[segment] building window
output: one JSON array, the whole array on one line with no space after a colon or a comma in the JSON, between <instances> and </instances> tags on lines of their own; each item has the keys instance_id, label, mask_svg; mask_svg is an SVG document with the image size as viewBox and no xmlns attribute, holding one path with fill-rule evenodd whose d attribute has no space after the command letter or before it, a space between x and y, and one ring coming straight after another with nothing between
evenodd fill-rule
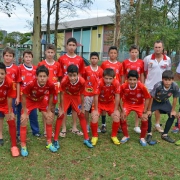
<instances>
[{"instance_id":1,"label":"building window","mask_svg":"<svg viewBox=\"0 0 180 180\"><path fill-rule=\"evenodd\" d=\"M97 26L93 26L95 27L92 27L92 30L97 30Z\"/></svg>"},{"instance_id":2,"label":"building window","mask_svg":"<svg viewBox=\"0 0 180 180\"><path fill-rule=\"evenodd\" d=\"M102 37L101 36L101 34L98 34L98 38Z\"/></svg>"}]
</instances>

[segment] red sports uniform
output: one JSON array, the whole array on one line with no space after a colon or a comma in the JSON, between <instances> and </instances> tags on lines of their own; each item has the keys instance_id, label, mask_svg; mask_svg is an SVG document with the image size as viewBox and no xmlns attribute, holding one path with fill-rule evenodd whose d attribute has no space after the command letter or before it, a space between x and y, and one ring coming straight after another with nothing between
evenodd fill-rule
<instances>
[{"instance_id":1,"label":"red sports uniform","mask_svg":"<svg viewBox=\"0 0 180 180\"><path fill-rule=\"evenodd\" d=\"M46 112L47 111L48 103L47 93L49 93L53 95L55 92L55 88L54 84L49 81L51 80L48 80L46 84L42 87L38 84L37 79L35 79L29 83L23 90L23 94L27 95L26 102L27 107L28 111L28 115L33 109L37 108L42 111Z\"/></svg>"},{"instance_id":2,"label":"red sports uniform","mask_svg":"<svg viewBox=\"0 0 180 180\"><path fill-rule=\"evenodd\" d=\"M100 78L102 78L103 72L102 68L101 67L97 67L97 69L98 70L94 71L91 66L92 65L85 67L85 72L83 78L84 76L85 82L85 88L84 95L87 96L94 96L94 93L97 87L97 85L99 81Z\"/></svg>"},{"instance_id":3,"label":"red sports uniform","mask_svg":"<svg viewBox=\"0 0 180 180\"><path fill-rule=\"evenodd\" d=\"M119 82L115 79L113 81L111 85L106 85L103 78L101 79L100 80L98 86L94 94L98 94L99 95L98 98L98 110L100 114L101 114L103 110L109 113L107 114L110 115L114 112L115 104L115 94L119 94L120 92L120 86Z\"/></svg>"},{"instance_id":4,"label":"red sports uniform","mask_svg":"<svg viewBox=\"0 0 180 180\"><path fill-rule=\"evenodd\" d=\"M135 60L137 61L132 61L129 59L127 59L123 61L122 64L123 70L123 74L125 77L126 80L127 78L127 76L130 70L136 70L138 72L139 76L140 79L140 76L143 72L144 74L144 64L143 60L139 59Z\"/></svg>"},{"instance_id":5,"label":"red sports uniform","mask_svg":"<svg viewBox=\"0 0 180 180\"><path fill-rule=\"evenodd\" d=\"M17 94L16 83L20 83L21 81L21 79L18 66L15 65L15 64L11 64L13 65L7 66L6 67L7 76L13 81L13 92L14 90L13 94L13 98L16 98L17 96Z\"/></svg>"},{"instance_id":6,"label":"red sports uniform","mask_svg":"<svg viewBox=\"0 0 180 180\"><path fill-rule=\"evenodd\" d=\"M115 72L115 77L121 84L121 77L123 74L122 63L118 62L120 61L112 62L109 60L104 61L101 65L101 67L104 71L106 68L112 68Z\"/></svg>"},{"instance_id":7,"label":"red sports uniform","mask_svg":"<svg viewBox=\"0 0 180 180\"><path fill-rule=\"evenodd\" d=\"M83 57L81 57L77 55L76 55L73 57L68 56L68 54L65 54L61 56L58 60L58 61L60 64L62 71L63 76L67 75L67 67L72 64L74 64L79 68L79 72L82 76L84 73L84 62L82 58Z\"/></svg>"},{"instance_id":8,"label":"red sports uniform","mask_svg":"<svg viewBox=\"0 0 180 180\"><path fill-rule=\"evenodd\" d=\"M58 78L62 76L62 73L59 62L55 61L54 62L53 64L50 64L46 61L48 60L44 60L40 62L39 61L38 66L39 66L43 65L48 68L49 72L49 79L52 80L50 81L54 83L56 91L56 94L54 94L53 101L54 104L56 104L58 100L57 99L58 89L59 91L58 82Z\"/></svg>"}]
</instances>

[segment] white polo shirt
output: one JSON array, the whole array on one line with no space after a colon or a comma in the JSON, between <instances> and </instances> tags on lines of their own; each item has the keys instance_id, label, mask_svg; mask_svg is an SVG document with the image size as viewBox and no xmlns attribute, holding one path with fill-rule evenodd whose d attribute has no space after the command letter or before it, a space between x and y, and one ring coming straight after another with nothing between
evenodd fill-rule
<instances>
[{"instance_id":1,"label":"white polo shirt","mask_svg":"<svg viewBox=\"0 0 180 180\"><path fill-rule=\"evenodd\" d=\"M176 71L179 75L180 73L180 63L179 61Z\"/></svg>"},{"instance_id":2,"label":"white polo shirt","mask_svg":"<svg viewBox=\"0 0 180 180\"><path fill-rule=\"evenodd\" d=\"M163 58L159 63L155 58L155 54L151 54L151 55L146 56L143 61L144 61L144 71L148 72L147 73L147 77L145 81L145 84L149 91L151 91L156 83L160 81L162 81L162 73L166 70L171 70L171 60L168 56L164 55L163 54Z\"/></svg>"}]
</instances>

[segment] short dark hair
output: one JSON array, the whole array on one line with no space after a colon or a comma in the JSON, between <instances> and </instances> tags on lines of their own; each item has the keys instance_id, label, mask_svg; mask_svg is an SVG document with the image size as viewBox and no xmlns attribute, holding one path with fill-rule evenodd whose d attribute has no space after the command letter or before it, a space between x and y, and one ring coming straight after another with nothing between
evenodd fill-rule
<instances>
[{"instance_id":1,"label":"short dark hair","mask_svg":"<svg viewBox=\"0 0 180 180\"><path fill-rule=\"evenodd\" d=\"M155 44L156 43L162 43L163 48L164 46L164 44L162 40L158 40L154 42L154 46Z\"/></svg>"},{"instance_id":2,"label":"short dark hair","mask_svg":"<svg viewBox=\"0 0 180 180\"><path fill-rule=\"evenodd\" d=\"M15 56L15 52L12 48L8 47L6 47L5 49L4 47L3 54L3 58L5 54L8 53L13 55L14 58Z\"/></svg>"},{"instance_id":3,"label":"short dark hair","mask_svg":"<svg viewBox=\"0 0 180 180\"><path fill-rule=\"evenodd\" d=\"M67 73L77 73L78 75L78 71L79 71L77 66L73 64L69 65L67 69Z\"/></svg>"},{"instance_id":4,"label":"short dark hair","mask_svg":"<svg viewBox=\"0 0 180 180\"><path fill-rule=\"evenodd\" d=\"M38 77L39 73L44 72L45 72L47 76L49 75L49 71L47 67L43 65L39 66L36 70L36 74Z\"/></svg>"},{"instance_id":5,"label":"short dark hair","mask_svg":"<svg viewBox=\"0 0 180 180\"><path fill-rule=\"evenodd\" d=\"M67 45L71 42L75 43L77 46L77 42L75 38L73 37L69 38L67 41Z\"/></svg>"},{"instance_id":6,"label":"short dark hair","mask_svg":"<svg viewBox=\"0 0 180 180\"><path fill-rule=\"evenodd\" d=\"M135 70L130 70L128 73L127 78L134 77L138 79L139 77L138 72Z\"/></svg>"},{"instance_id":7,"label":"short dark hair","mask_svg":"<svg viewBox=\"0 0 180 180\"><path fill-rule=\"evenodd\" d=\"M99 60L99 54L96 52L91 52L90 54L90 58L93 56L97 56Z\"/></svg>"},{"instance_id":8,"label":"short dark hair","mask_svg":"<svg viewBox=\"0 0 180 180\"><path fill-rule=\"evenodd\" d=\"M174 79L174 73L170 70L165 70L162 74L162 79Z\"/></svg>"},{"instance_id":9,"label":"short dark hair","mask_svg":"<svg viewBox=\"0 0 180 180\"><path fill-rule=\"evenodd\" d=\"M109 76L114 78L115 76L115 71L111 68L106 68L103 72L103 78L105 76Z\"/></svg>"},{"instance_id":10,"label":"short dark hair","mask_svg":"<svg viewBox=\"0 0 180 180\"><path fill-rule=\"evenodd\" d=\"M26 55L24 54L28 54L32 56L33 58L33 54L31 50L28 49L24 51L23 53L23 57Z\"/></svg>"},{"instance_id":11,"label":"short dark hair","mask_svg":"<svg viewBox=\"0 0 180 180\"><path fill-rule=\"evenodd\" d=\"M137 45L131 45L129 49L129 51L130 53L132 49L133 50L137 49L139 52L139 49Z\"/></svg>"},{"instance_id":12,"label":"short dark hair","mask_svg":"<svg viewBox=\"0 0 180 180\"><path fill-rule=\"evenodd\" d=\"M116 50L118 53L118 50L116 46L112 46L110 47L109 48L108 52L109 54L110 50Z\"/></svg>"},{"instance_id":13,"label":"short dark hair","mask_svg":"<svg viewBox=\"0 0 180 180\"><path fill-rule=\"evenodd\" d=\"M5 72L6 74L6 67L4 63L2 62L0 62L0 69L3 69Z\"/></svg>"},{"instance_id":14,"label":"short dark hair","mask_svg":"<svg viewBox=\"0 0 180 180\"><path fill-rule=\"evenodd\" d=\"M47 44L46 46L46 50L49 50L50 49L55 51L55 46L52 44Z\"/></svg>"}]
</instances>

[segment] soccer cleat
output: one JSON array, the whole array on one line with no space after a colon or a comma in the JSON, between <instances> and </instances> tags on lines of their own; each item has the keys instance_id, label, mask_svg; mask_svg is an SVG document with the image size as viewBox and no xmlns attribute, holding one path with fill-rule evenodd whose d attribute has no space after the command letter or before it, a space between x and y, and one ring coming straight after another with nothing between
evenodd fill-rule
<instances>
[{"instance_id":1,"label":"soccer cleat","mask_svg":"<svg viewBox=\"0 0 180 180\"><path fill-rule=\"evenodd\" d=\"M141 132L141 131L140 127L135 127L134 130L135 132L140 134Z\"/></svg>"},{"instance_id":2,"label":"soccer cleat","mask_svg":"<svg viewBox=\"0 0 180 180\"><path fill-rule=\"evenodd\" d=\"M61 148L60 147L59 142L58 141L54 141L53 144L53 146L57 149Z\"/></svg>"},{"instance_id":3,"label":"soccer cleat","mask_svg":"<svg viewBox=\"0 0 180 180\"><path fill-rule=\"evenodd\" d=\"M32 135L36 137L41 137L41 134L40 133L36 133Z\"/></svg>"},{"instance_id":4,"label":"soccer cleat","mask_svg":"<svg viewBox=\"0 0 180 180\"><path fill-rule=\"evenodd\" d=\"M102 133L106 133L107 130L105 125L102 125L101 130Z\"/></svg>"},{"instance_id":5,"label":"soccer cleat","mask_svg":"<svg viewBox=\"0 0 180 180\"><path fill-rule=\"evenodd\" d=\"M21 155L24 157L28 156L28 152L26 147L21 147Z\"/></svg>"},{"instance_id":6,"label":"soccer cleat","mask_svg":"<svg viewBox=\"0 0 180 180\"><path fill-rule=\"evenodd\" d=\"M179 146L180 144L180 140L179 140L175 142L175 145Z\"/></svg>"},{"instance_id":7,"label":"soccer cleat","mask_svg":"<svg viewBox=\"0 0 180 180\"><path fill-rule=\"evenodd\" d=\"M117 137L111 137L112 140L115 145L120 145L120 142Z\"/></svg>"},{"instance_id":8,"label":"soccer cleat","mask_svg":"<svg viewBox=\"0 0 180 180\"><path fill-rule=\"evenodd\" d=\"M127 137L123 137L120 142L123 143L125 143L131 138Z\"/></svg>"},{"instance_id":9,"label":"soccer cleat","mask_svg":"<svg viewBox=\"0 0 180 180\"><path fill-rule=\"evenodd\" d=\"M49 144L45 147L50 150L52 152L57 152L57 148L54 147L52 143Z\"/></svg>"},{"instance_id":10,"label":"soccer cleat","mask_svg":"<svg viewBox=\"0 0 180 180\"><path fill-rule=\"evenodd\" d=\"M17 146L13 146L12 148L11 146L11 153L13 157L15 157L19 156L19 150Z\"/></svg>"},{"instance_id":11,"label":"soccer cleat","mask_svg":"<svg viewBox=\"0 0 180 180\"><path fill-rule=\"evenodd\" d=\"M174 133L178 133L179 132L179 128L175 126L175 128L174 126L171 132Z\"/></svg>"},{"instance_id":12,"label":"soccer cleat","mask_svg":"<svg viewBox=\"0 0 180 180\"><path fill-rule=\"evenodd\" d=\"M140 143L143 147L147 146L147 142L146 141L142 141L142 139L140 139Z\"/></svg>"},{"instance_id":13,"label":"soccer cleat","mask_svg":"<svg viewBox=\"0 0 180 180\"><path fill-rule=\"evenodd\" d=\"M146 138L146 142L150 145L154 145L158 143L156 142L158 141L152 140L152 135L148 134Z\"/></svg>"},{"instance_id":14,"label":"soccer cleat","mask_svg":"<svg viewBox=\"0 0 180 180\"><path fill-rule=\"evenodd\" d=\"M99 137L92 137L91 142L94 147L97 143L98 139L98 138Z\"/></svg>"},{"instance_id":15,"label":"soccer cleat","mask_svg":"<svg viewBox=\"0 0 180 180\"><path fill-rule=\"evenodd\" d=\"M93 148L93 145L92 145L90 140L84 140L84 143L87 147L92 148Z\"/></svg>"},{"instance_id":16,"label":"soccer cleat","mask_svg":"<svg viewBox=\"0 0 180 180\"><path fill-rule=\"evenodd\" d=\"M176 142L172 139L167 135L168 136L163 136L162 134L161 138L166 141L170 143L174 143Z\"/></svg>"},{"instance_id":17,"label":"soccer cleat","mask_svg":"<svg viewBox=\"0 0 180 180\"><path fill-rule=\"evenodd\" d=\"M3 139L0 139L0 146L3 146L4 144L4 143Z\"/></svg>"}]
</instances>

